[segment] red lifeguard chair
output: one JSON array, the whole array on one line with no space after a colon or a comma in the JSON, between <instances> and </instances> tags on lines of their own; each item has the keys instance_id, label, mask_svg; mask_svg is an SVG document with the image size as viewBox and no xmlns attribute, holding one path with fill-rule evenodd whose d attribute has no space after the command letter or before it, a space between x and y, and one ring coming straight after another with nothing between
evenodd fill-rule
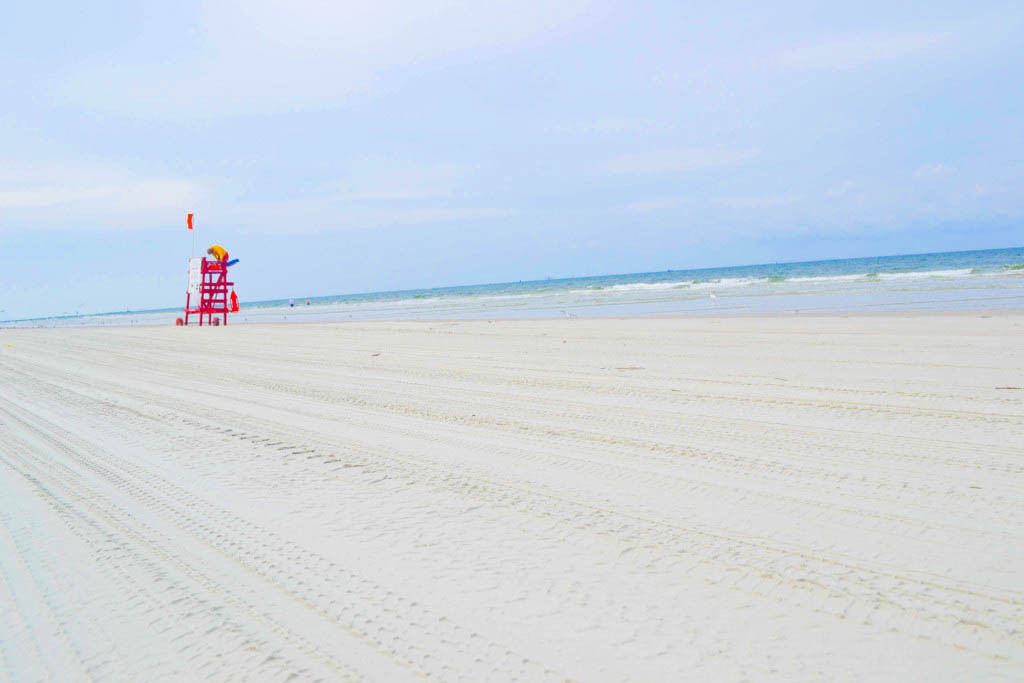
<instances>
[{"instance_id":1,"label":"red lifeguard chair","mask_svg":"<svg viewBox=\"0 0 1024 683\"><path fill-rule=\"evenodd\" d=\"M229 289L235 284L227 280L229 263L196 257L190 259L189 276L189 284L187 289L184 324L188 324L190 314L199 314L199 325L203 326L203 317L206 316L208 324L227 324L227 316L231 310L228 303ZM214 316L223 316L223 323L219 319L215 322Z\"/></svg>"}]
</instances>

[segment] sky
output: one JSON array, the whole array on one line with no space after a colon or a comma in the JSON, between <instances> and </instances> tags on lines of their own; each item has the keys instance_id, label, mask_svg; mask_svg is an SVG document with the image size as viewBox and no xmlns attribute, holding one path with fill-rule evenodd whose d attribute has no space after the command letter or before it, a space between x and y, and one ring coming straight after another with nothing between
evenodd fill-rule
<instances>
[{"instance_id":1,"label":"sky","mask_svg":"<svg viewBox=\"0 0 1024 683\"><path fill-rule=\"evenodd\" d=\"M699 3L596 0L241 1L152 3L100 1L4 3L0 21L0 319L181 306L193 235L186 230L186 213L194 212L198 253L216 241L242 260L232 272L243 301L572 276L1023 245L1024 232L1024 2Z\"/></svg>"}]
</instances>

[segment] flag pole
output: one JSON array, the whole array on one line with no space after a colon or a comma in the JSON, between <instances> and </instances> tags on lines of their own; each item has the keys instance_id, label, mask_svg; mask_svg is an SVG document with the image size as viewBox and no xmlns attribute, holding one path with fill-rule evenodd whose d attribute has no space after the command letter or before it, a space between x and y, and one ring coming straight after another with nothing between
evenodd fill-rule
<instances>
[{"instance_id":1,"label":"flag pole","mask_svg":"<svg viewBox=\"0 0 1024 683\"><path fill-rule=\"evenodd\" d=\"M191 276L191 262L194 255L194 251L195 235L193 227L193 213L187 213L187 226L191 234L192 232L192 245L190 255L188 272L186 284L185 324L187 324L191 302L191 293L189 288Z\"/></svg>"}]
</instances>

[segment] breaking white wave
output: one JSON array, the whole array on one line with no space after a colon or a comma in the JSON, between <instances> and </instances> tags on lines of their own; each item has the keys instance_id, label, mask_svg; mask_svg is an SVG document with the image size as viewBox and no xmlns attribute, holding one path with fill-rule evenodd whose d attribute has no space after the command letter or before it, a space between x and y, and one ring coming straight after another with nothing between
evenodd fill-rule
<instances>
[{"instance_id":1,"label":"breaking white wave","mask_svg":"<svg viewBox=\"0 0 1024 683\"><path fill-rule=\"evenodd\" d=\"M571 290L567 293L576 294L604 295L609 294L623 294L645 292L662 292L674 290L695 290L724 289L748 286L754 284L768 282L769 278L748 278L726 278L702 281L691 280L660 282L641 282L612 285L603 287L599 286L594 286L583 289Z\"/></svg>"},{"instance_id":2,"label":"breaking white wave","mask_svg":"<svg viewBox=\"0 0 1024 683\"><path fill-rule=\"evenodd\" d=\"M787 278L784 282L803 283L809 282L850 281L867 280L872 279L885 280L918 279L932 277L963 277L978 274L974 269L952 269L950 270L941 270L894 272L864 273L828 276L812 276Z\"/></svg>"},{"instance_id":3,"label":"breaking white wave","mask_svg":"<svg viewBox=\"0 0 1024 683\"><path fill-rule=\"evenodd\" d=\"M849 281L866 279L872 274L866 273L831 276L812 276L787 278L784 282L817 282L840 281Z\"/></svg>"},{"instance_id":4,"label":"breaking white wave","mask_svg":"<svg viewBox=\"0 0 1024 683\"><path fill-rule=\"evenodd\" d=\"M749 286L755 284L767 282L768 278L751 278L725 278L717 280L712 280L693 283L690 288L696 290L719 289L725 289Z\"/></svg>"},{"instance_id":5,"label":"breaking white wave","mask_svg":"<svg viewBox=\"0 0 1024 683\"><path fill-rule=\"evenodd\" d=\"M684 281L656 282L655 283L643 282L630 283L607 286L593 286L582 289L571 290L571 293L596 294L629 292L638 291L659 291L675 289L682 289L690 286L693 282L691 279Z\"/></svg>"},{"instance_id":6,"label":"breaking white wave","mask_svg":"<svg viewBox=\"0 0 1024 683\"><path fill-rule=\"evenodd\" d=\"M921 271L916 271L897 273L889 273L881 272L876 276L881 280L914 279L933 277L964 277L974 274L974 269L966 268L964 269Z\"/></svg>"},{"instance_id":7,"label":"breaking white wave","mask_svg":"<svg viewBox=\"0 0 1024 683\"><path fill-rule=\"evenodd\" d=\"M685 288L693 284L693 281L687 281L669 282L647 283L642 282L625 284L614 285L605 289L605 291L612 291L621 292L651 290L649 291L667 290L681 288Z\"/></svg>"}]
</instances>

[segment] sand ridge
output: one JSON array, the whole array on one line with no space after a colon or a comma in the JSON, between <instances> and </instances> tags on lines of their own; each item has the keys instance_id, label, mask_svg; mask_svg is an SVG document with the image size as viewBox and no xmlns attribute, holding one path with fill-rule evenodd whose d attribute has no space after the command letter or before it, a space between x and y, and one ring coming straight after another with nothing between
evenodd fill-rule
<instances>
[{"instance_id":1,"label":"sand ridge","mask_svg":"<svg viewBox=\"0 0 1024 683\"><path fill-rule=\"evenodd\" d=\"M314 324L175 329L4 330L0 369L0 609L0 669L12 678L65 677L325 678L566 679L1017 678L1024 672L1024 485L1024 391L998 388L1024 385L1024 315L978 312L946 315Z\"/></svg>"}]
</instances>

